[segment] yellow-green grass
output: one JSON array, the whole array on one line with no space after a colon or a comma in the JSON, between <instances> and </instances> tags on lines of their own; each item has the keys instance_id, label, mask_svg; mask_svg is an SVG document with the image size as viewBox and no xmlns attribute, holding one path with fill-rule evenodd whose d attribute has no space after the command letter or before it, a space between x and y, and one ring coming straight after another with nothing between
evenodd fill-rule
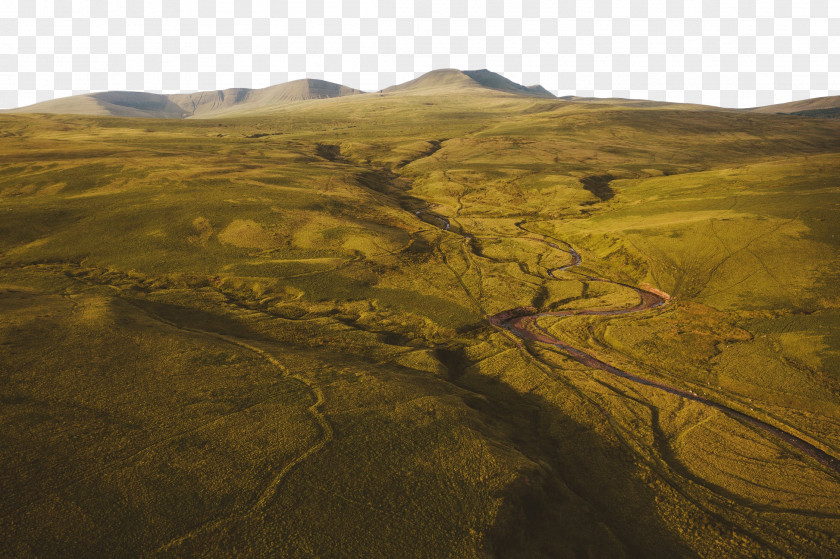
<instances>
[{"instance_id":1,"label":"yellow-green grass","mask_svg":"<svg viewBox=\"0 0 840 559\"><path fill-rule=\"evenodd\" d=\"M690 389L780 426L840 456L840 394L837 296L840 123L679 106L652 108L494 96L385 94L292 104L261 113L211 121L169 121L53 116L0 117L0 342L3 455L2 550L7 556L206 555L501 556L831 556L840 527L837 477L784 443L708 408L586 368L547 346L520 344L487 324L486 315L527 304L543 310L630 307L638 301L634 291L586 275L659 288L675 296L669 306L637 315L540 320L556 336L628 371ZM614 197L604 201L583 187L580 178L610 175ZM573 256L544 243L569 241L584 258L581 266L562 272ZM425 206L452 223L446 232L414 214Z\"/></svg>"}]
</instances>

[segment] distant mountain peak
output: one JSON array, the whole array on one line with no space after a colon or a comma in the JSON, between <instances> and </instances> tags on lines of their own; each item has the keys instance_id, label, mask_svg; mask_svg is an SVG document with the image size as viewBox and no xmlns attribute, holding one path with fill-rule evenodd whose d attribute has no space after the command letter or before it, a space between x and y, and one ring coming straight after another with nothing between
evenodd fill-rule
<instances>
[{"instance_id":1,"label":"distant mountain peak","mask_svg":"<svg viewBox=\"0 0 840 559\"><path fill-rule=\"evenodd\" d=\"M426 73L411 81L385 89L384 92L419 92L435 90L452 92L458 90L491 90L520 95L549 98L556 97L539 85L525 86L518 84L499 74L486 69L472 70L444 69L437 69Z\"/></svg>"},{"instance_id":2,"label":"distant mountain peak","mask_svg":"<svg viewBox=\"0 0 840 559\"><path fill-rule=\"evenodd\" d=\"M225 116L263 110L287 103L364 94L361 90L315 78L306 78L260 89L237 88L189 93L169 94L123 91L111 91L85 94L51 100L12 110L13 113L30 113L77 114L107 116L182 119L180 118ZM482 93L498 92L529 97L556 98L540 85L523 86L487 69L461 70L448 68L430 71L411 81L385 89L387 93L423 94Z\"/></svg>"},{"instance_id":3,"label":"distant mountain peak","mask_svg":"<svg viewBox=\"0 0 840 559\"><path fill-rule=\"evenodd\" d=\"M48 101L10 111L18 113L55 113L154 118L186 118L194 116L211 116L266 108L291 102L337 97L364 93L359 90L323 80L307 78L259 89L239 88L178 94L161 94L125 91L111 91L85 94Z\"/></svg>"}]
</instances>

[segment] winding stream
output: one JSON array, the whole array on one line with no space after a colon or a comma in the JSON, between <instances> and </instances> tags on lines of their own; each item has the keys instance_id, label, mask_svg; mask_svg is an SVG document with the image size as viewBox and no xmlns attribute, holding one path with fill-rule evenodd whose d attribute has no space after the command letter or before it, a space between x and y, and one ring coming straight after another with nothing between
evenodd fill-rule
<instances>
[{"instance_id":1,"label":"winding stream","mask_svg":"<svg viewBox=\"0 0 840 559\"><path fill-rule=\"evenodd\" d=\"M490 324L497 328L508 331L519 339L538 342L558 348L571 358L588 367L598 369L641 385L648 386L720 411L732 418L768 433L789 444L840 475L840 460L805 440L780 428L721 403L700 395L695 392L632 374L611 365L582 350L561 341L538 323L541 317L584 316L616 316L645 311L665 305L669 299L665 293L648 290L603 278L584 276L588 281L604 282L634 290L639 296L640 302L631 308L602 310L594 309L583 309L549 312L539 312L535 307L519 307L503 311L488 317ZM544 239L535 239L556 250L564 252L572 257L572 263L547 271L550 279L558 279L554 273L566 271L580 265L582 261L580 254L567 242L565 250L557 244ZM425 209L414 212L418 217L446 231L455 232L471 242L474 236L458 231L450 230L450 221ZM517 228L529 234L519 221Z\"/></svg>"}]
</instances>

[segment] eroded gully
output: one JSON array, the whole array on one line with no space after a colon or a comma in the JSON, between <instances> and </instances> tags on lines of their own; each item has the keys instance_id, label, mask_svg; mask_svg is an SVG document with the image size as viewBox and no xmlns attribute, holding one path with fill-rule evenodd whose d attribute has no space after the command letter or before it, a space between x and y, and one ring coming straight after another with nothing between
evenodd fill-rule
<instances>
[{"instance_id":1,"label":"eroded gully","mask_svg":"<svg viewBox=\"0 0 840 559\"><path fill-rule=\"evenodd\" d=\"M618 316L645 311L666 305L669 299L666 294L655 289L645 289L599 277L583 276L588 280L618 285L635 291L639 297L639 303L632 307L619 309L582 309L548 312L539 312L536 308L524 306L506 310L488 317L490 324L497 328L508 332L522 340L537 342L558 348L571 358L588 367L601 370L615 376L677 396L717 410L736 420L770 434L792 446L836 473L840 475L840 460L805 440L783 429L719 402L700 395L694 392L659 381L638 376L613 366L582 350L563 342L538 323L544 317L585 316ZM548 271L548 276L557 281L555 274L581 265L582 260L580 255L568 242L565 249L553 242L543 239L535 239L556 250L567 253L572 259L571 263ZM471 243L473 239L472 235L451 229L449 220L426 209L414 212L418 217L441 229L458 234ZM516 224L517 228L527 233L521 222Z\"/></svg>"}]
</instances>

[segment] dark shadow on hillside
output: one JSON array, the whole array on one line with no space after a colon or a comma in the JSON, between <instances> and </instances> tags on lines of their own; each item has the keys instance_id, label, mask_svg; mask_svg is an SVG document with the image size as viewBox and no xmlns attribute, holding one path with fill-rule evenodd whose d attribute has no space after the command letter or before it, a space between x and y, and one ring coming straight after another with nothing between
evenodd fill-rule
<instances>
[{"instance_id":1,"label":"dark shadow on hillside","mask_svg":"<svg viewBox=\"0 0 840 559\"><path fill-rule=\"evenodd\" d=\"M680 525L667 526L657 513L656 494L643 482L629 452L595 432L540 396L531 393L523 394L494 378L482 376L469 370L465 359L446 353L438 356L446 358L450 382L476 395L464 397L464 402L479 413L492 437L504 432L506 442L538 466L510 485L502 496L503 503L488 534L489 550L493 556L507 558L570 557L612 557L625 555L653 558L689 557L696 554L674 535Z\"/></svg>"},{"instance_id":2,"label":"dark shadow on hillside","mask_svg":"<svg viewBox=\"0 0 840 559\"><path fill-rule=\"evenodd\" d=\"M389 197L403 210L414 213L422 211L424 215L418 215L419 218L443 229L442 224L449 224L446 219L428 211L429 203L422 199L409 195L405 188L398 185L396 180L402 178L391 170L373 169L355 174L356 181L359 185Z\"/></svg>"},{"instance_id":3,"label":"dark shadow on hillside","mask_svg":"<svg viewBox=\"0 0 840 559\"><path fill-rule=\"evenodd\" d=\"M145 299L135 299L121 298L122 300L143 311L152 318L168 323L178 328L224 335L253 340L266 339L263 335L254 331L242 322L217 314L191 307L152 301Z\"/></svg>"},{"instance_id":4,"label":"dark shadow on hillside","mask_svg":"<svg viewBox=\"0 0 840 559\"><path fill-rule=\"evenodd\" d=\"M615 178L609 174L605 174L603 175L595 175L582 178L580 181L584 188L586 190L592 193L602 201L608 200L614 197L615 191L608 185Z\"/></svg>"},{"instance_id":5,"label":"dark shadow on hillside","mask_svg":"<svg viewBox=\"0 0 840 559\"><path fill-rule=\"evenodd\" d=\"M401 168L415 161L431 156L442 148L442 142L446 141L449 138L444 138L439 140L430 140L428 143L430 144L428 149L421 152L413 157L401 160L396 166L396 168Z\"/></svg>"},{"instance_id":6,"label":"dark shadow on hillside","mask_svg":"<svg viewBox=\"0 0 840 559\"><path fill-rule=\"evenodd\" d=\"M776 113L782 115L787 114L795 116L799 116L815 118L821 118L840 119L840 107L832 107L834 108L814 109L804 110L787 113Z\"/></svg>"},{"instance_id":7,"label":"dark shadow on hillside","mask_svg":"<svg viewBox=\"0 0 840 559\"><path fill-rule=\"evenodd\" d=\"M339 145L328 144L324 144L318 143L316 146L316 154L321 157L329 161L335 161L341 157L340 149Z\"/></svg>"},{"instance_id":8,"label":"dark shadow on hillside","mask_svg":"<svg viewBox=\"0 0 840 559\"><path fill-rule=\"evenodd\" d=\"M452 380L456 380L467 371L466 370L471 364L464 351L463 348L457 347L455 348L439 348L434 351L435 358L446 368L448 376Z\"/></svg>"}]
</instances>

